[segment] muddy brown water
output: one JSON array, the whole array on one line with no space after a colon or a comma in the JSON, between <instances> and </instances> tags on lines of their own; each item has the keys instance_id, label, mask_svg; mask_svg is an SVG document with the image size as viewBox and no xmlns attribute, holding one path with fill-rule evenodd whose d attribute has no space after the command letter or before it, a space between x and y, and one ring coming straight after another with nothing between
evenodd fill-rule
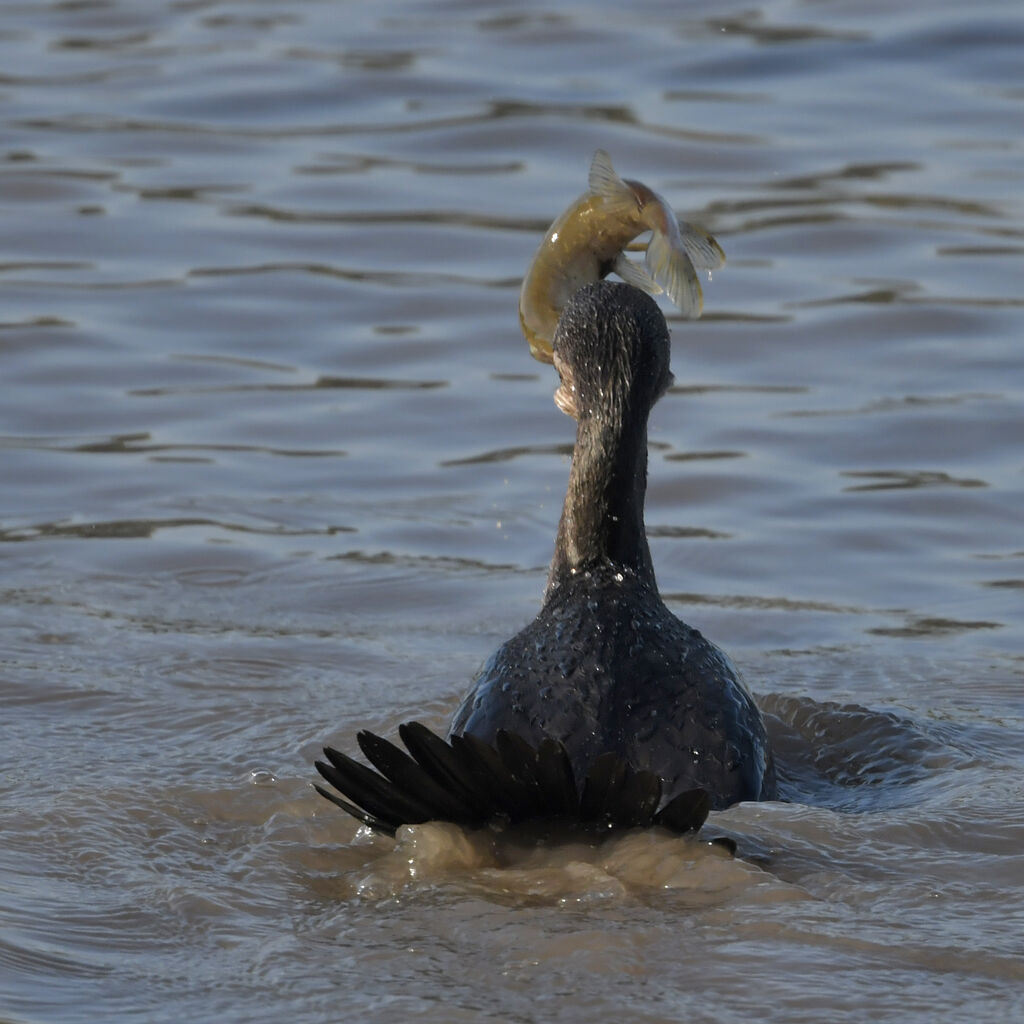
<instances>
[{"instance_id":1,"label":"muddy brown water","mask_svg":"<svg viewBox=\"0 0 1024 1024\"><path fill-rule=\"evenodd\" d=\"M1024 1014L1024 373L1022 369L1024 10L1009 2L587 4L227 2L10 2L0 12L0 1015L5 1022L181 1021L1011 1021ZM392 841L368 836L313 793L311 762L324 741L350 749L361 726L389 734L411 717L441 728L484 658L537 611L566 477L573 425L552 406L553 372L530 359L515 316L519 281L545 227L582 189L596 147L718 236L730 260L706 287L703 321L671 319L676 386L652 417L648 519L659 582L672 608L730 652L771 719L788 800L714 814L708 830L735 838L739 853L648 832L597 846L422 825Z\"/></svg>"}]
</instances>

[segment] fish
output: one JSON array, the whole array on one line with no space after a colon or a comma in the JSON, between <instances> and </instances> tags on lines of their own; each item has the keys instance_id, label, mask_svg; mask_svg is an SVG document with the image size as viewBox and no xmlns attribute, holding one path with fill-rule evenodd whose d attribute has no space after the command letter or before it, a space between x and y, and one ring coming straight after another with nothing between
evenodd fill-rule
<instances>
[{"instance_id":1,"label":"fish","mask_svg":"<svg viewBox=\"0 0 1024 1024\"><path fill-rule=\"evenodd\" d=\"M521 327L534 358L544 363L553 363L552 338L562 310L578 289L614 273L627 283L653 295L665 294L687 318L696 319L703 310L703 294L696 270L716 270L725 263L725 253L712 235L698 227L679 221L666 200L640 181L619 178L606 151L598 148L591 161L587 191L551 224L531 264L521 286L519 310ZM625 251L636 238L650 231L644 267L627 258Z\"/></svg>"}]
</instances>

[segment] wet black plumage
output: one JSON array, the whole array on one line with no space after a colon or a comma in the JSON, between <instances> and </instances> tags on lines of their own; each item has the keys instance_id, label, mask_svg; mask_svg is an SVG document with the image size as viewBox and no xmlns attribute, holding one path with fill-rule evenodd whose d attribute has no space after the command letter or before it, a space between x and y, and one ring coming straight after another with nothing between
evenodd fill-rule
<instances>
[{"instance_id":1,"label":"wet black plumage","mask_svg":"<svg viewBox=\"0 0 1024 1024\"><path fill-rule=\"evenodd\" d=\"M601 282L580 289L563 312L554 341L554 361L562 380L555 402L578 420L576 444L544 602L536 619L494 653L452 719L447 742L416 722L401 726L400 736L409 753L368 732L359 733L358 744L376 772L331 748L317 770L345 799L317 786L322 794L371 827L393 833L398 825L437 819L477 826L496 816L518 821L553 816L624 827L660 824L679 832L700 828L709 810L775 796L775 772L761 714L724 653L667 610L658 593L643 523L647 460L647 419L652 406L670 384L668 327L653 300L630 286Z\"/></svg>"}]
</instances>

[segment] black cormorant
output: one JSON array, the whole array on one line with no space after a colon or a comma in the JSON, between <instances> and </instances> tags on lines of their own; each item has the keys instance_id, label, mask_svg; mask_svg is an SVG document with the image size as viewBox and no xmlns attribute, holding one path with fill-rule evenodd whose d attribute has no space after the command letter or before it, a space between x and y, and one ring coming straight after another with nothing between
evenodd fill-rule
<instances>
[{"instance_id":1,"label":"black cormorant","mask_svg":"<svg viewBox=\"0 0 1024 1024\"><path fill-rule=\"evenodd\" d=\"M344 797L317 786L319 792L374 829L392 833L399 825L437 819L477 826L491 819L563 818L612 826L662 825L683 833L700 827L709 810L776 796L774 764L761 714L726 655L670 612L658 593L644 526L648 415L670 384L668 327L654 300L631 286L601 281L579 290L562 313L554 339L554 363L561 379L555 403L577 421L576 443L543 606L535 620L495 651L454 715L445 741L417 722L402 725L399 734L409 753L368 732L358 734L358 744L377 772L328 747L317 769Z\"/></svg>"}]
</instances>

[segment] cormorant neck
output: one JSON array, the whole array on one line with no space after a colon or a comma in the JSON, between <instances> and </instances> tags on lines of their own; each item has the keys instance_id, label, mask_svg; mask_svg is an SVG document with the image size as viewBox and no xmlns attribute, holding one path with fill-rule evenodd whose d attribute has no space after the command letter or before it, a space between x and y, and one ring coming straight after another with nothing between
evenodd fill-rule
<instances>
[{"instance_id":1,"label":"cormorant neck","mask_svg":"<svg viewBox=\"0 0 1024 1024\"><path fill-rule=\"evenodd\" d=\"M655 585L654 574L644 526L644 507L647 471L647 409L639 416L626 416L621 421L592 415L579 421L569 480L545 596L549 598L558 587L579 572L607 567Z\"/></svg>"}]
</instances>

